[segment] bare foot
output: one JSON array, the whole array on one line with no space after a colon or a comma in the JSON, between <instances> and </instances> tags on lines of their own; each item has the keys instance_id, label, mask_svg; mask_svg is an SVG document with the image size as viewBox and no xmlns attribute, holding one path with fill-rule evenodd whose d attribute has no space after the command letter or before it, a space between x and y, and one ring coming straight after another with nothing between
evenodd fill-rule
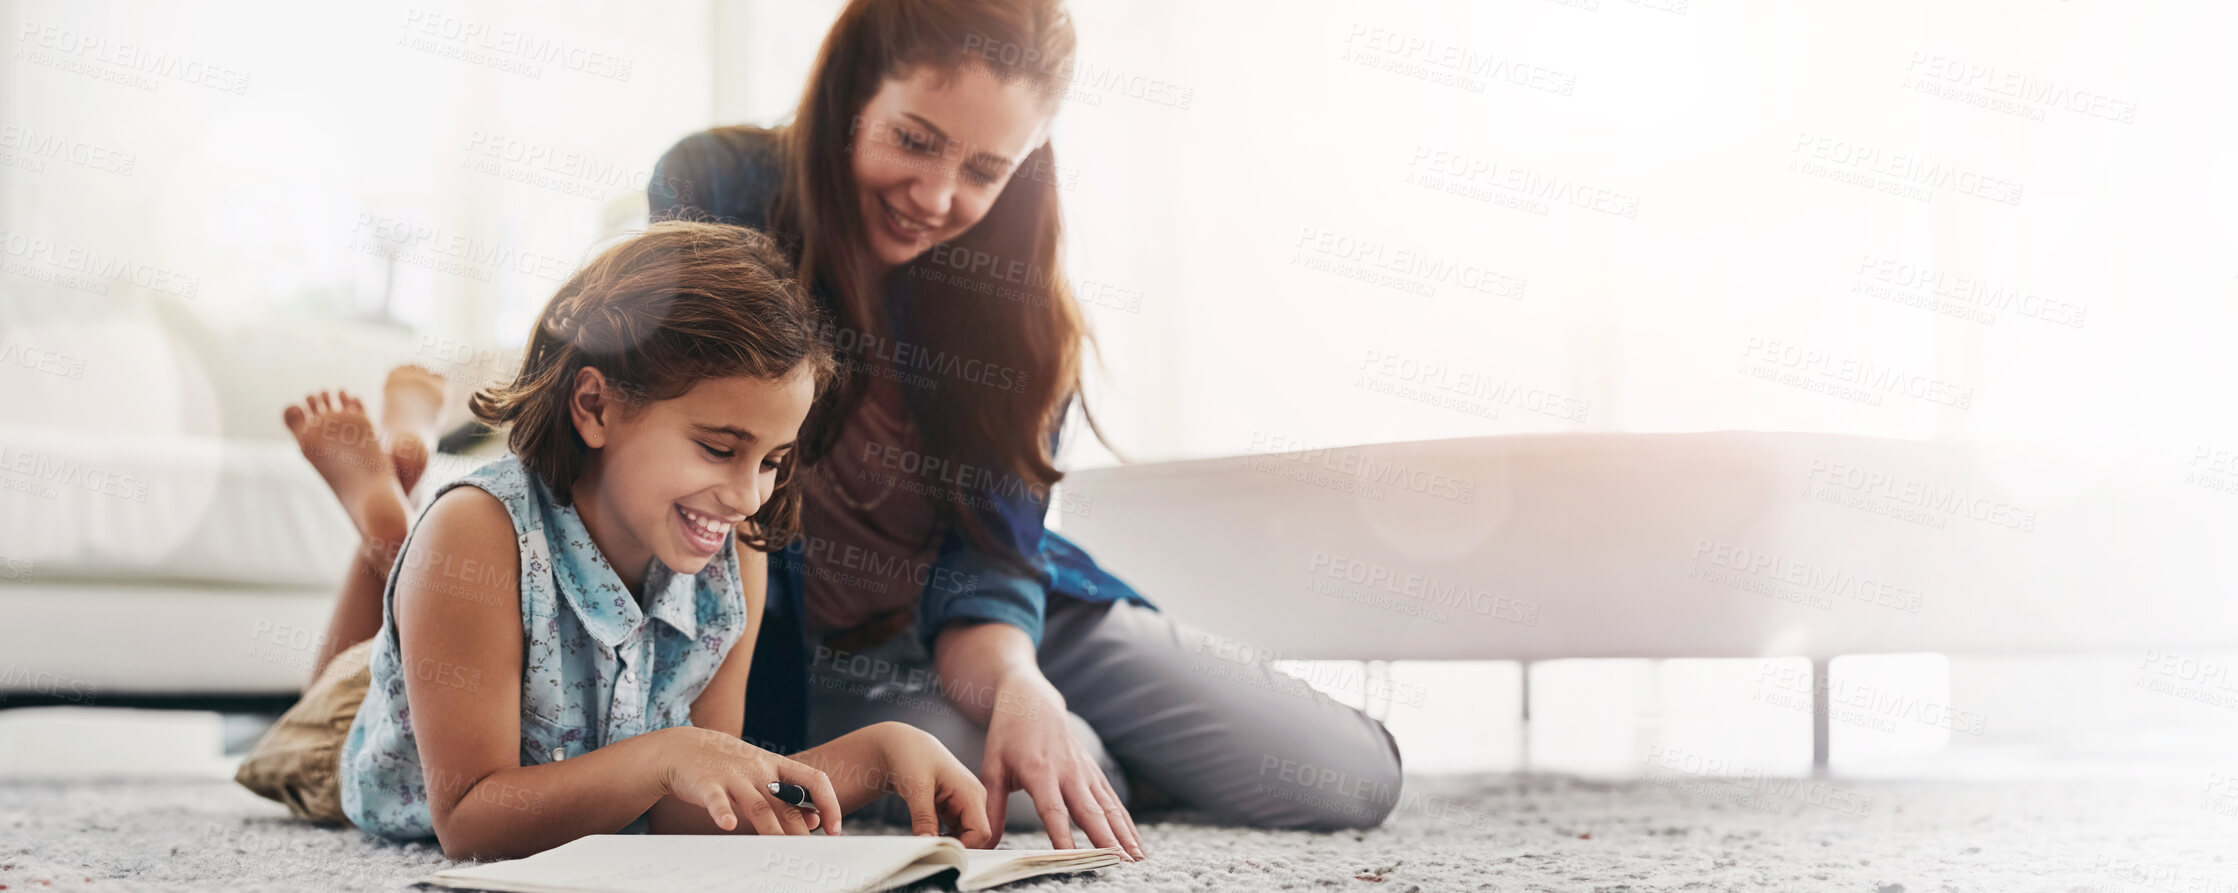
<instances>
[{"instance_id":1,"label":"bare foot","mask_svg":"<svg viewBox=\"0 0 2238 893\"><path fill-rule=\"evenodd\" d=\"M417 365L403 365L392 369L385 382L382 427L389 440L387 453L403 492L410 494L428 465L430 447L439 437L438 424L447 400L447 382L443 376Z\"/></svg>"},{"instance_id":2,"label":"bare foot","mask_svg":"<svg viewBox=\"0 0 2238 893\"><path fill-rule=\"evenodd\" d=\"M360 402L343 391L338 399L324 391L307 397L302 405L289 405L282 418L296 438L304 455L329 485L364 538L393 547L402 540L407 522L405 497L386 452L381 448L375 427Z\"/></svg>"}]
</instances>

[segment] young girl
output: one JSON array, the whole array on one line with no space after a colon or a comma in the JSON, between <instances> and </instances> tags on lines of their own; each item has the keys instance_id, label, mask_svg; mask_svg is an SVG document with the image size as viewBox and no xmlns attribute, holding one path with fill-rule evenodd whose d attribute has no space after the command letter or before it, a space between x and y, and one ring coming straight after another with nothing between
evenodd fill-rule
<instances>
[{"instance_id":1,"label":"young girl","mask_svg":"<svg viewBox=\"0 0 2238 893\"><path fill-rule=\"evenodd\" d=\"M893 791L909 802L915 832L936 835L944 819L970 847L989 843L981 786L931 735L886 723L785 758L741 740L747 675L763 610L768 553L794 537L797 521L794 438L833 361L815 338L818 315L767 238L740 227L670 221L612 248L571 278L540 315L514 381L476 394L470 408L487 424L508 425L511 454L441 488L396 548L373 639L333 660L304 702L329 704L362 650L364 698L330 769L343 815L361 829L393 840L435 838L450 857L501 858L530 854L588 834L633 830L676 833L838 834L842 815ZM362 411L320 396L286 413L307 451L357 518L401 488L360 476L391 471L384 462L335 462L337 449L367 447L332 434L336 413ZM796 783L811 792L813 809L796 809L769 792L770 782ZM289 802L312 800L297 786L280 785Z\"/></svg>"}]
</instances>

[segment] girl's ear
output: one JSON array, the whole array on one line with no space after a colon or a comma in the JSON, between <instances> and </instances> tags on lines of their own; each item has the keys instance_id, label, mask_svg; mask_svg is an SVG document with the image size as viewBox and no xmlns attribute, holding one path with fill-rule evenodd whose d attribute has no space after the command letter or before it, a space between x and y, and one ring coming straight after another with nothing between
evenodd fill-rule
<instances>
[{"instance_id":1,"label":"girl's ear","mask_svg":"<svg viewBox=\"0 0 2238 893\"><path fill-rule=\"evenodd\" d=\"M568 400L569 414L576 429L586 446L595 449L604 447L608 437L609 413L614 410L613 394L610 383L599 369L589 366L578 368Z\"/></svg>"}]
</instances>

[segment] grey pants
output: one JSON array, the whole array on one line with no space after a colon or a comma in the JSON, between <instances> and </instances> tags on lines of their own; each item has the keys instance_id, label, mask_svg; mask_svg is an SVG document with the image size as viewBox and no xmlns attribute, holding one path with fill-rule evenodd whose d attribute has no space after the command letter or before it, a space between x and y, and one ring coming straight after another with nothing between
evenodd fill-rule
<instances>
[{"instance_id":1,"label":"grey pants","mask_svg":"<svg viewBox=\"0 0 2238 893\"><path fill-rule=\"evenodd\" d=\"M1161 612L1126 602L1094 603L1052 596L1038 653L1039 667L1065 698L1073 730L1099 764L1122 801L1134 806L1130 775L1225 823L1267 828L1328 830L1379 825L1400 797L1401 760L1396 743L1382 723L1269 666L1262 650L1194 629ZM945 696L912 627L859 654L816 646L810 683L808 735L815 745L876 722L899 721L931 732L974 774L982 765L986 729L971 721ZM1006 826L1011 831L1039 830L1042 824L1026 792L1015 791L1008 800ZM904 825L907 812L898 797L888 796L865 812Z\"/></svg>"}]
</instances>

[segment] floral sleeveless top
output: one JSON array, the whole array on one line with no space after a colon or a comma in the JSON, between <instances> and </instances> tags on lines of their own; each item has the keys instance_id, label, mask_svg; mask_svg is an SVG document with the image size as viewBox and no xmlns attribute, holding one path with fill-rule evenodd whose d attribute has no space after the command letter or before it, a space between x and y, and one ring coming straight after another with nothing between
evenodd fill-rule
<instances>
[{"instance_id":1,"label":"floral sleeveless top","mask_svg":"<svg viewBox=\"0 0 2238 893\"><path fill-rule=\"evenodd\" d=\"M574 507L557 505L549 489L510 454L440 488L437 495L459 486L476 486L499 499L512 520L519 546L519 601L523 624L523 664L520 685L520 766L532 766L565 759L639 734L690 723L689 709L743 633L747 621L735 551L727 547L697 575L679 576L654 559L644 579L646 606L642 610L593 543ZM394 614L395 583L410 551L409 534L383 593L383 622L370 655L370 685L340 755L341 799L346 816L364 831L398 841L434 836L428 799L431 780L422 771L408 707ZM510 680L483 680L455 670L443 684L510 684Z\"/></svg>"}]
</instances>

